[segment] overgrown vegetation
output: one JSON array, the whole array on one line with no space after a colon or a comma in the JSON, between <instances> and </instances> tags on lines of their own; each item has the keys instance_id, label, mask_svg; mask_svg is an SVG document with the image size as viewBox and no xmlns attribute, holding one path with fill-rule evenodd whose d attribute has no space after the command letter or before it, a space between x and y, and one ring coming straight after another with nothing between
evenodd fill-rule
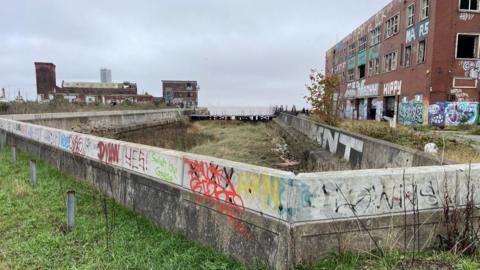
<instances>
[{"instance_id":1,"label":"overgrown vegetation","mask_svg":"<svg viewBox=\"0 0 480 270\"><path fill-rule=\"evenodd\" d=\"M18 114L41 113L70 112L95 111L127 110L137 110L158 109L165 108L167 107L164 103L142 104L134 104L130 102L125 102L121 104L111 105L107 105L96 103L87 105L86 103L70 103L65 100L57 99L47 103L28 102L20 103L0 103L0 114Z\"/></svg>"},{"instance_id":2,"label":"overgrown vegetation","mask_svg":"<svg viewBox=\"0 0 480 270\"><path fill-rule=\"evenodd\" d=\"M171 125L145 129L113 135L111 137L121 140L188 152L241 162L262 166L273 167L277 164L283 162L282 155L277 149L285 145L278 126L271 122L245 123L238 121L199 121L195 122L176 123Z\"/></svg>"},{"instance_id":3,"label":"overgrown vegetation","mask_svg":"<svg viewBox=\"0 0 480 270\"><path fill-rule=\"evenodd\" d=\"M480 162L480 153L468 144L454 139L447 138L427 132L424 127L417 127L413 128L402 126L398 126L394 129L389 127L388 123L384 122L368 121L342 121L339 127L371 137L423 151L426 144L429 143L434 143L440 148L439 159L450 160L465 163L474 162Z\"/></svg>"},{"instance_id":4,"label":"overgrown vegetation","mask_svg":"<svg viewBox=\"0 0 480 270\"><path fill-rule=\"evenodd\" d=\"M41 161L37 163L38 177L38 185L33 189L29 181L28 156L20 154L16 165L12 165L9 150L0 152L0 269L245 269L243 265L233 259L187 240L183 236L166 232L149 221L118 205L86 184L63 175L57 170ZM66 213L65 198L67 190L75 190L77 203L76 227L71 233L66 233Z\"/></svg>"},{"instance_id":5,"label":"overgrown vegetation","mask_svg":"<svg viewBox=\"0 0 480 270\"><path fill-rule=\"evenodd\" d=\"M305 85L308 91L308 96L305 97L308 103L310 103L312 107L312 113L329 125L337 126L339 120L338 114L342 101L339 94L340 79L335 75L327 77L315 69L312 69L309 76L310 80L310 84Z\"/></svg>"},{"instance_id":6,"label":"overgrown vegetation","mask_svg":"<svg viewBox=\"0 0 480 270\"><path fill-rule=\"evenodd\" d=\"M391 270L389 269L410 270L410 269L421 270L475 270L480 268L479 257L477 256L470 257L456 256L448 252L438 252L431 250L414 254L416 259L412 262L412 254L400 252L391 252L381 256L377 253L361 253L347 252L329 256L321 260L312 267L297 266L297 270L311 269L320 270L374 269Z\"/></svg>"}]
</instances>

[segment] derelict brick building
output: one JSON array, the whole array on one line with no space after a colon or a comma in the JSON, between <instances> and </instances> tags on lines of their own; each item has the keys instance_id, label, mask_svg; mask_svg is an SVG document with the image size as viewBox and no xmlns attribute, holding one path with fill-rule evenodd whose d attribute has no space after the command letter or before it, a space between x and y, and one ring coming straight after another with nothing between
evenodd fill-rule
<instances>
[{"instance_id":1,"label":"derelict brick building","mask_svg":"<svg viewBox=\"0 0 480 270\"><path fill-rule=\"evenodd\" d=\"M81 82L68 82L62 81L61 87L56 85L56 74L55 65L52 63L45 63L35 62L36 77L37 85L37 94L40 101L51 100L55 97L67 100L70 102L95 103L111 104L120 103L127 101L134 103L152 103L154 98L150 95L138 95L137 87L136 83L132 83L127 81L122 83Z\"/></svg>"},{"instance_id":2,"label":"derelict brick building","mask_svg":"<svg viewBox=\"0 0 480 270\"><path fill-rule=\"evenodd\" d=\"M326 53L326 75L337 74L341 80L340 96L345 98L344 111L346 117L357 119L379 119L386 115L392 117L398 113L400 102L416 102L425 104L428 112L428 104L446 101L457 102L464 101L479 102L480 58L480 0L394 0L369 19Z\"/></svg>"},{"instance_id":3,"label":"derelict brick building","mask_svg":"<svg viewBox=\"0 0 480 270\"><path fill-rule=\"evenodd\" d=\"M163 95L164 99L167 104L180 105L187 107L194 107L198 106L198 94L200 87L196 81L186 81L166 80L162 80Z\"/></svg>"}]
</instances>

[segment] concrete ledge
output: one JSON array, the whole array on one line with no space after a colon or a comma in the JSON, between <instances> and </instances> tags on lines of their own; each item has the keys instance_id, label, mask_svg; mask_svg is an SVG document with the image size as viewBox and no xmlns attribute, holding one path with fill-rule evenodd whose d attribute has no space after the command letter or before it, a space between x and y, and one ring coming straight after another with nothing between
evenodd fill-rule
<instances>
[{"instance_id":1,"label":"concrete ledge","mask_svg":"<svg viewBox=\"0 0 480 270\"><path fill-rule=\"evenodd\" d=\"M250 165L221 159L119 141L0 118L0 144L5 142L52 164L65 173L87 182L112 197L119 203L144 215L163 227L185 234L188 238L213 247L248 263L259 261L274 269L289 269L299 262L311 263L328 253L345 246L344 241L353 241L348 247L354 249L368 250L372 247L357 219L365 220L367 227L371 229L378 240L388 243L390 227L398 234L402 232L403 219L399 216L406 211L408 216L416 209L425 215L424 222L433 226L422 231L422 235L436 231L439 220L426 218L441 209L446 192L453 192L456 206L467 204L463 195L473 185L477 190L480 185L480 164L420 167L299 174ZM358 141L346 141L342 151L358 149ZM327 147L332 140L341 143L341 134L335 135L331 134L326 136ZM429 238L421 238L421 245L430 245ZM476 196L475 203L480 204L480 196Z\"/></svg>"},{"instance_id":2,"label":"concrete ledge","mask_svg":"<svg viewBox=\"0 0 480 270\"><path fill-rule=\"evenodd\" d=\"M278 119L302 133L319 144L324 148L350 162L353 168L366 169L401 167L424 166L438 165L442 162L435 156L403 146L354 133L313 121L309 119L297 117L286 113L281 113ZM452 162L444 162L444 164L452 164Z\"/></svg>"}]
</instances>

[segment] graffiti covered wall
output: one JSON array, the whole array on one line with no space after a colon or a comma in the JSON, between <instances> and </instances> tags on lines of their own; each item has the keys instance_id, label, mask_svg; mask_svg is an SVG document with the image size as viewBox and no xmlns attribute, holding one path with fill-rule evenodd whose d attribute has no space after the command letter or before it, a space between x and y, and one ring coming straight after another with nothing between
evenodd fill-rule
<instances>
[{"instance_id":1,"label":"graffiti covered wall","mask_svg":"<svg viewBox=\"0 0 480 270\"><path fill-rule=\"evenodd\" d=\"M479 112L479 102L441 102L430 105L428 113L429 124L435 126L454 126L463 124L464 125L472 125L477 124L478 120Z\"/></svg>"},{"instance_id":2,"label":"graffiti covered wall","mask_svg":"<svg viewBox=\"0 0 480 270\"><path fill-rule=\"evenodd\" d=\"M447 180L467 171L462 165L439 167L408 168L404 178L401 169L368 170L352 172L338 172L314 174L303 174L296 176L292 173L213 158L113 140L4 119L0 119L0 128L9 132L56 148L76 156L88 158L110 166L114 166L189 190L199 195L196 203L206 205L224 215L233 229L246 239L251 239L252 235L247 226L241 222L247 209L263 215L290 222L310 221L321 219L353 218L357 216L371 216L396 213L417 207L422 210L435 209L441 206L444 172L447 172ZM310 136L334 154L340 152L345 159L363 153L363 142L338 131L304 121L296 123L306 129L306 123L310 123ZM472 173L475 182L479 176L480 165L473 165ZM465 182L465 178L449 182L462 186Z\"/></svg>"},{"instance_id":3,"label":"graffiti covered wall","mask_svg":"<svg viewBox=\"0 0 480 270\"><path fill-rule=\"evenodd\" d=\"M404 125L421 125L423 124L424 112L424 105L421 103L407 103L403 102L405 103L400 103L399 114L399 122Z\"/></svg>"}]
</instances>

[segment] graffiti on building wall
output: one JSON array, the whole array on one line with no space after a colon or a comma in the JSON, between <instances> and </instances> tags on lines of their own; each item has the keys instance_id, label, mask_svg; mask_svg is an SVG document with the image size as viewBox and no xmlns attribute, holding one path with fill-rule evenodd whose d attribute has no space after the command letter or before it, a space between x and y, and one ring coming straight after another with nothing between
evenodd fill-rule
<instances>
[{"instance_id":1,"label":"graffiti on building wall","mask_svg":"<svg viewBox=\"0 0 480 270\"><path fill-rule=\"evenodd\" d=\"M412 42L418 39L424 38L424 37L428 36L429 32L429 21L427 20L428 21L423 21L410 28L406 30L406 42L407 44Z\"/></svg>"},{"instance_id":2,"label":"graffiti on building wall","mask_svg":"<svg viewBox=\"0 0 480 270\"><path fill-rule=\"evenodd\" d=\"M111 164L119 164L120 145L116 143L99 141L101 142L98 142L98 159L103 162Z\"/></svg>"},{"instance_id":3,"label":"graffiti on building wall","mask_svg":"<svg viewBox=\"0 0 480 270\"><path fill-rule=\"evenodd\" d=\"M459 19L463 21L469 21L473 19L474 19L475 15L476 14L471 13L463 12L459 14Z\"/></svg>"},{"instance_id":4,"label":"graffiti on building wall","mask_svg":"<svg viewBox=\"0 0 480 270\"><path fill-rule=\"evenodd\" d=\"M478 113L478 102L454 102L448 103L445 107L445 125L458 125L463 124L472 125L477 123Z\"/></svg>"},{"instance_id":5,"label":"graffiti on building wall","mask_svg":"<svg viewBox=\"0 0 480 270\"><path fill-rule=\"evenodd\" d=\"M242 197L237 192L231 180L234 173L234 169L224 167L207 162L187 159L184 159L184 163L189 167L188 174L190 178L189 183L190 190L191 190L200 194L209 202L213 202L217 211L226 215L236 231L240 233L247 239L251 238L251 234L247 227L241 221L237 220L244 215L244 202Z\"/></svg>"},{"instance_id":6,"label":"graffiti on building wall","mask_svg":"<svg viewBox=\"0 0 480 270\"><path fill-rule=\"evenodd\" d=\"M446 103L442 102L434 104L433 104L429 106L428 119L430 125L435 126L445 126L445 109Z\"/></svg>"},{"instance_id":7,"label":"graffiti on building wall","mask_svg":"<svg viewBox=\"0 0 480 270\"><path fill-rule=\"evenodd\" d=\"M383 117L383 113L384 109L383 101L381 100L377 100L376 107L376 118L375 116L376 121L381 121Z\"/></svg>"},{"instance_id":8,"label":"graffiti on building wall","mask_svg":"<svg viewBox=\"0 0 480 270\"><path fill-rule=\"evenodd\" d=\"M424 111L423 112L424 105L421 103L402 103L400 104L399 113L399 122L404 125L422 125L423 123Z\"/></svg>"},{"instance_id":9,"label":"graffiti on building wall","mask_svg":"<svg viewBox=\"0 0 480 270\"><path fill-rule=\"evenodd\" d=\"M475 79L480 79L480 60L476 61L465 61L462 63L464 71L465 71L465 77Z\"/></svg>"}]
</instances>

